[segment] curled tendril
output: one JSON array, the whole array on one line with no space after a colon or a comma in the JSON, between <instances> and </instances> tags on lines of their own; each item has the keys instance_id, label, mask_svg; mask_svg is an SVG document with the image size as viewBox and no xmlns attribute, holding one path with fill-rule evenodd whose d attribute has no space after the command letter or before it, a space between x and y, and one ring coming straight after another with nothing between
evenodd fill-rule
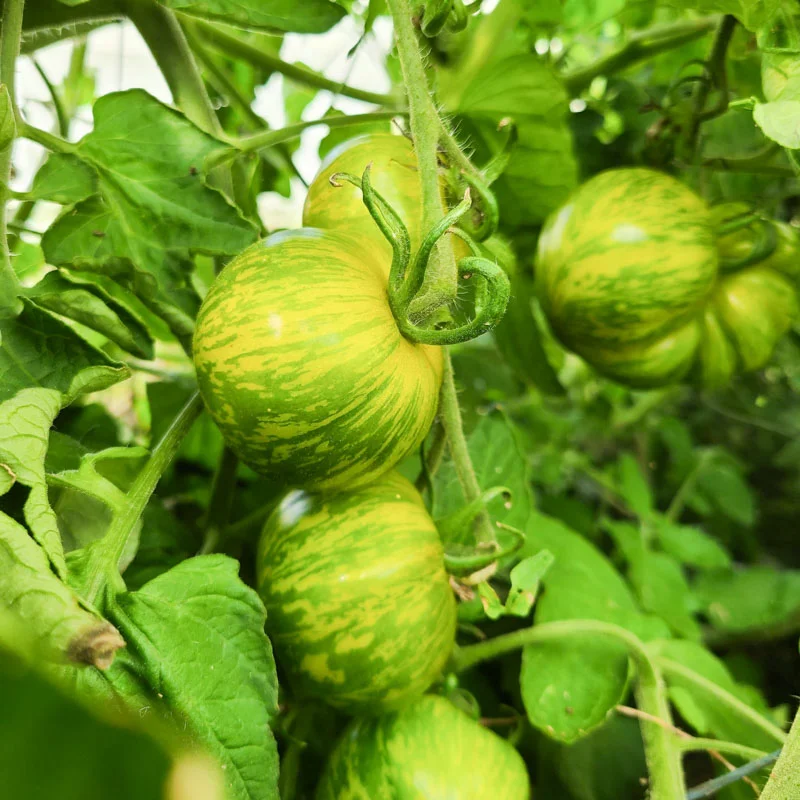
<instances>
[{"instance_id":1,"label":"curled tendril","mask_svg":"<svg viewBox=\"0 0 800 800\"><path fill-rule=\"evenodd\" d=\"M444 216L425 236L417 252L412 259L409 233L401 219L391 206L372 186L369 165L360 180L349 173L336 173L330 178L331 185L338 186L344 181L361 188L364 204L384 236L392 246L393 256L388 285L389 303L399 329L406 338L417 343L443 346L467 341L488 331L503 317L510 295L510 282L504 271L495 263L484 257L479 247L470 235L453 227L471 206L470 191L465 192L464 199ZM446 324L432 328L422 328L409 319L409 307L423 285L427 266L437 242L449 232L457 235L467 242L473 254L460 260L458 264L459 280L469 280L476 276L483 280L475 291L475 315L472 320L461 326L451 327Z\"/></svg>"},{"instance_id":2,"label":"curled tendril","mask_svg":"<svg viewBox=\"0 0 800 800\"><path fill-rule=\"evenodd\" d=\"M469 17L467 9L464 5L463 0L453 0L452 7L447 24L448 29L453 32L458 32L464 30L467 26L469 21Z\"/></svg>"},{"instance_id":3,"label":"curled tendril","mask_svg":"<svg viewBox=\"0 0 800 800\"><path fill-rule=\"evenodd\" d=\"M756 226L757 234L753 241L749 252L744 255L733 258L720 258L720 269L725 272L736 271L760 262L772 255L778 246L778 238L776 228L771 221L762 217L756 211L751 211L740 214L725 221L717 227L717 236L724 236L738 231Z\"/></svg>"}]
</instances>

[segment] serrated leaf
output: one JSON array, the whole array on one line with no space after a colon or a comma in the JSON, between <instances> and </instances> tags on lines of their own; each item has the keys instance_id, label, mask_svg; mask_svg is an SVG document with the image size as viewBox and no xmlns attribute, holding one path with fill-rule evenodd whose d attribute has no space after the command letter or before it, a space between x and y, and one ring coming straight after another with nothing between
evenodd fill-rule
<instances>
[{"instance_id":1,"label":"serrated leaf","mask_svg":"<svg viewBox=\"0 0 800 800\"><path fill-rule=\"evenodd\" d=\"M42 547L33 540L25 528L0 511L0 608L11 612L20 621L41 657L63 663L69 658L78 659L106 666L114 651L124 644L113 627L81 606L76 595L51 572L50 563ZM102 640L103 644L102 653L91 650Z\"/></svg>"},{"instance_id":2,"label":"serrated leaf","mask_svg":"<svg viewBox=\"0 0 800 800\"><path fill-rule=\"evenodd\" d=\"M692 595L686 578L678 562L666 553L645 552L641 557L632 563L630 571L630 580L636 590L643 608L664 620L676 634L686 639L698 640L701 634L699 626L692 614Z\"/></svg>"},{"instance_id":3,"label":"serrated leaf","mask_svg":"<svg viewBox=\"0 0 800 800\"><path fill-rule=\"evenodd\" d=\"M41 239L48 263L127 277L137 295L156 297L188 315L188 326L199 302L190 280L192 253L235 254L254 241L258 232L221 193L204 183L205 159L226 146L196 128L186 118L139 89L102 96L94 105L95 128L76 145L75 155L95 173L99 193L84 200L60 216Z\"/></svg>"},{"instance_id":4,"label":"serrated leaf","mask_svg":"<svg viewBox=\"0 0 800 800\"><path fill-rule=\"evenodd\" d=\"M345 16L345 9L329 0L303 0L302 5L293 0L161 0L165 6L189 15L250 29L273 31L288 31L302 33L321 33L328 30Z\"/></svg>"},{"instance_id":5,"label":"serrated leaf","mask_svg":"<svg viewBox=\"0 0 800 800\"><path fill-rule=\"evenodd\" d=\"M733 571L722 571L699 576L694 587L695 594L713 626L721 630L734 631L756 630L773 627L791 620L800 615L800 570L780 570L765 566L757 566Z\"/></svg>"},{"instance_id":6,"label":"serrated leaf","mask_svg":"<svg viewBox=\"0 0 800 800\"><path fill-rule=\"evenodd\" d=\"M263 631L266 614L257 594L238 579L238 562L222 555L190 558L152 581L137 592L119 595L111 615L141 659L140 667L153 691L163 698L163 711L176 720L222 764L230 797L236 800L277 800L278 751L269 726L277 711L277 681L271 647Z\"/></svg>"},{"instance_id":7,"label":"serrated leaf","mask_svg":"<svg viewBox=\"0 0 800 800\"><path fill-rule=\"evenodd\" d=\"M129 372L126 366L113 361L79 337L74 331L48 312L24 300L22 314L13 319L0 320L0 402L12 397L20 390L35 386L56 390L64 396L63 405L67 405L82 393L102 390L128 377Z\"/></svg>"},{"instance_id":8,"label":"serrated leaf","mask_svg":"<svg viewBox=\"0 0 800 800\"><path fill-rule=\"evenodd\" d=\"M49 560L53 569L62 580L66 580L67 571L56 517L49 503L44 467L50 429L56 416L61 409L62 397L59 392L50 389L34 388L22 390L13 397L0 404L0 462L5 472L13 476L14 481L28 488L29 492L23 508L26 523Z\"/></svg>"},{"instance_id":9,"label":"serrated leaf","mask_svg":"<svg viewBox=\"0 0 800 800\"><path fill-rule=\"evenodd\" d=\"M492 518L505 524L521 530L525 528L533 507L529 478L529 469L512 422L503 413L495 412L482 418L468 438L468 445L479 484L484 491L499 485L507 487L512 495L510 501L497 500L490 504L489 511ZM437 520L457 511L466 504L453 463L447 460L438 471L435 478L434 504L432 514ZM513 541L500 529L497 536L505 547ZM461 543L469 543L469 529L465 533Z\"/></svg>"},{"instance_id":10,"label":"serrated leaf","mask_svg":"<svg viewBox=\"0 0 800 800\"><path fill-rule=\"evenodd\" d=\"M64 204L76 203L86 199L97 191L97 182L96 175L92 168L76 156L69 154L51 153L36 174L29 195L38 200L46 200Z\"/></svg>"},{"instance_id":11,"label":"serrated leaf","mask_svg":"<svg viewBox=\"0 0 800 800\"><path fill-rule=\"evenodd\" d=\"M652 510L653 503L651 490L635 458L628 453L623 453L617 463L617 487L621 495L633 512L640 518L648 516Z\"/></svg>"},{"instance_id":12,"label":"serrated leaf","mask_svg":"<svg viewBox=\"0 0 800 800\"><path fill-rule=\"evenodd\" d=\"M39 306L78 322L102 334L128 352L145 359L152 359L154 354L152 339L144 323L96 284L80 282L55 271L49 273L37 284L26 291L25 295Z\"/></svg>"},{"instance_id":13,"label":"serrated leaf","mask_svg":"<svg viewBox=\"0 0 800 800\"><path fill-rule=\"evenodd\" d=\"M664 517L659 515L653 518L652 522L661 546L665 551L684 564L704 569L723 569L729 566L731 562L730 556L719 542L699 528L672 523Z\"/></svg>"},{"instance_id":14,"label":"serrated leaf","mask_svg":"<svg viewBox=\"0 0 800 800\"><path fill-rule=\"evenodd\" d=\"M559 207L577 184L578 176L571 134L567 124L568 98L563 86L543 62L534 55L524 53L486 64L466 86L460 85L457 73L451 81L456 85L443 95L443 101L461 122L462 129L474 139L484 154L494 154L504 146L507 134L496 129L503 119L510 118L517 125L518 139L505 172L492 187L498 199L503 225L509 227L532 226L542 222L550 212Z\"/></svg>"},{"instance_id":15,"label":"serrated leaf","mask_svg":"<svg viewBox=\"0 0 800 800\"><path fill-rule=\"evenodd\" d=\"M75 559L74 551L87 547L104 536L114 514L123 508L126 500L125 493L148 453L143 447L114 447L95 453L86 453L82 455L76 468L50 473L49 478L53 507L56 514L65 551ZM140 519L134 526L118 565L119 571L123 573L136 554L142 524ZM71 573L75 571L73 559L67 558ZM80 590L79 582L73 579L70 583Z\"/></svg>"},{"instance_id":16,"label":"serrated leaf","mask_svg":"<svg viewBox=\"0 0 800 800\"><path fill-rule=\"evenodd\" d=\"M789 149L800 149L800 100L787 100L772 101L767 103L757 103L753 112L754 120L768 138Z\"/></svg>"}]
</instances>

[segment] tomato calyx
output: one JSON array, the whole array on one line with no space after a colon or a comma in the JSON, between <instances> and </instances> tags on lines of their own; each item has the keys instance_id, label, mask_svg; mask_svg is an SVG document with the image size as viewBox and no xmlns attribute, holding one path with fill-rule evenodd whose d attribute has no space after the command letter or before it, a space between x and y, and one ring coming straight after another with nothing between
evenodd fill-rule
<instances>
[{"instance_id":1,"label":"tomato calyx","mask_svg":"<svg viewBox=\"0 0 800 800\"><path fill-rule=\"evenodd\" d=\"M754 234L749 251L741 256L733 257L723 255L720 259L720 269L724 272L733 272L758 263L772 256L778 245L778 236L776 228L772 221L763 217L754 211L748 211L720 221L716 229L716 235L718 239L743 230L753 230Z\"/></svg>"},{"instance_id":2,"label":"tomato calyx","mask_svg":"<svg viewBox=\"0 0 800 800\"><path fill-rule=\"evenodd\" d=\"M471 207L470 192L465 192L464 199L444 216L426 235L416 253L412 254L408 230L400 217L391 206L373 187L370 180L370 168L368 165L360 179L348 173L336 173L330 177L331 185L338 186L344 181L361 188L364 203L373 219L392 247L393 255L388 288L390 307L402 336L416 343L443 346L467 341L485 333L500 321L505 311L510 295L510 283L503 269L482 255L480 248L468 234L454 226ZM466 324L455 326L448 320L428 328L414 317L412 305L422 287L429 260L438 241L448 233L457 235L465 241L473 254L458 261L459 279L465 281L477 276L481 281L475 292L474 315Z\"/></svg>"}]
</instances>

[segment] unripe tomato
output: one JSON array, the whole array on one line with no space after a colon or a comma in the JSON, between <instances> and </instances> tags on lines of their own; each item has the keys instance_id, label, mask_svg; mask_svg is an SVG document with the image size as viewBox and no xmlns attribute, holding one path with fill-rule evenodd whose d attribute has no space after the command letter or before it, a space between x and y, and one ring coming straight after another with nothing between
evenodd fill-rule
<instances>
[{"instance_id":1,"label":"unripe tomato","mask_svg":"<svg viewBox=\"0 0 800 800\"><path fill-rule=\"evenodd\" d=\"M251 247L232 260L215 280L199 311L194 339L194 356L199 388L207 407L232 450L253 469L289 485L323 489L360 485L374 480L419 446L434 417L442 371L442 356L439 348L414 344L400 334L388 303L385 271L379 257L355 238L337 231L302 229L278 233Z\"/></svg>"},{"instance_id":2,"label":"unripe tomato","mask_svg":"<svg viewBox=\"0 0 800 800\"><path fill-rule=\"evenodd\" d=\"M757 222L727 233L719 226L749 210L735 203L709 209L692 191L667 175L644 169L619 169L600 174L583 185L562 208L548 220L540 238L536 269L537 290L554 332L565 346L579 354L601 373L631 386L645 388L666 385L686 378L707 386L722 386L737 371L757 370L768 361L775 345L798 316L798 302L792 279L800 272L798 237L790 226L773 221ZM770 225L778 239L774 252L758 255L758 237L766 232L758 225ZM755 253L755 264L747 259Z\"/></svg>"},{"instance_id":3,"label":"unripe tomato","mask_svg":"<svg viewBox=\"0 0 800 800\"><path fill-rule=\"evenodd\" d=\"M422 236L422 190L416 156L411 141L404 136L384 133L360 136L348 141L331 151L309 187L303 213L303 225L327 229L346 229L358 237L365 245L381 251L388 272L392 257L391 247L363 203L361 190L349 183L343 181L339 187L331 186L330 177L339 172L346 172L361 178L367 165L371 165L370 176L373 187L392 206L408 230L413 254L419 248ZM453 246L456 259L469 255L468 249L461 239L452 237ZM442 198L446 209L445 182L443 177L441 183Z\"/></svg>"},{"instance_id":4,"label":"unripe tomato","mask_svg":"<svg viewBox=\"0 0 800 800\"><path fill-rule=\"evenodd\" d=\"M532 797L529 779L523 759L510 744L469 717L442 697L427 695L399 711L374 718L356 720L346 731L330 757L317 790L316 800L489 800L528 800Z\"/></svg>"},{"instance_id":5,"label":"unripe tomato","mask_svg":"<svg viewBox=\"0 0 800 800\"><path fill-rule=\"evenodd\" d=\"M398 473L391 473L366 487L330 495L313 495L298 491L290 493L268 519L260 542L257 564L258 588L267 609L267 633L297 692L351 712L376 712L400 706L425 691L441 671L454 646L457 607L444 566L443 549L435 526L414 487Z\"/></svg>"},{"instance_id":6,"label":"unripe tomato","mask_svg":"<svg viewBox=\"0 0 800 800\"><path fill-rule=\"evenodd\" d=\"M420 240L421 208L421 183L416 158L411 141L403 136L387 133L359 136L347 141L329 153L317 175L309 186L303 212L303 225L320 228L347 230L364 242L381 250L388 266L391 262L391 248L363 203L361 190L346 181L336 188L330 184L330 177L337 172L346 172L361 178L367 165L371 165L370 176L373 187L397 212L408 229L414 250L418 247Z\"/></svg>"},{"instance_id":7,"label":"unripe tomato","mask_svg":"<svg viewBox=\"0 0 800 800\"><path fill-rule=\"evenodd\" d=\"M673 177L651 170L634 168L605 171L586 182L546 222L539 241L536 268L537 291L554 332L566 347L581 355L603 374L638 387L658 386L681 379L689 371L699 336L699 316L713 289L717 271L717 257L708 209L700 198Z\"/></svg>"}]
</instances>

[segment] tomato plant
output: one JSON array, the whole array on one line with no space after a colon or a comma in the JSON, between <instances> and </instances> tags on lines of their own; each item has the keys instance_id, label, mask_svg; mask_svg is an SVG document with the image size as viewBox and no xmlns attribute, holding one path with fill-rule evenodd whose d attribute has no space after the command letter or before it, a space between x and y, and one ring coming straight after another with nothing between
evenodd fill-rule
<instances>
[{"instance_id":1,"label":"tomato plant","mask_svg":"<svg viewBox=\"0 0 800 800\"><path fill-rule=\"evenodd\" d=\"M800 12L791 0L567 0L0 0L0 796L169 800L702 800L799 800L798 660L800 565L795 533L800 512Z\"/></svg>"}]
</instances>

